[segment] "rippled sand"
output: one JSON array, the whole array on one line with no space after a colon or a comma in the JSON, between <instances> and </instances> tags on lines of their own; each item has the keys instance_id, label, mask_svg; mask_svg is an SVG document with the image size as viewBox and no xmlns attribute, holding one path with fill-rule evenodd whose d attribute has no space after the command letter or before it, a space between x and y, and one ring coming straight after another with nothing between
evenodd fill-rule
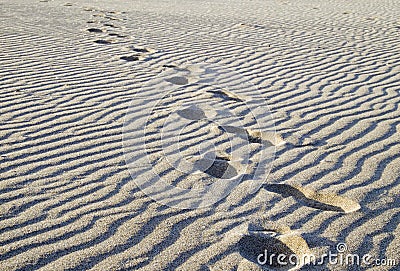
<instances>
[{"instance_id":1,"label":"rippled sand","mask_svg":"<svg viewBox=\"0 0 400 271\"><path fill-rule=\"evenodd\" d=\"M395 259L399 265L400 119L399 109L400 99L400 2L386 0L272 1L193 1L90 1L2 0L0 7L0 270L262 270L255 258L265 250L290 255L336 253L338 244L346 243L344 254L371 255L372 259ZM138 180L150 172L157 172L170 184L188 189L205 187L216 180L233 190L226 198L208 207L185 210L160 204L144 193L131 176L132 170ZM167 119L182 136L186 156L197 157L192 147L207 143L217 146L217 151L193 162L199 170L186 175L167 164L158 125ZM251 183L256 159L271 159L259 151L262 144L275 152L275 158L262 187L255 193L250 193L246 184ZM331 264L327 261L318 266L299 261L299 270L397 270L398 266L364 266ZM145 132L126 136L132 145L123 145L128 111L132 120L151 112ZM145 141L151 151L150 164L131 166L124 153L137 150L135 145ZM252 126L254 115L243 106L247 103L269 116L274 125L274 131L262 132ZM243 118L243 128L233 124L215 125L225 108ZM211 63L230 71L218 73L219 82L197 63ZM175 88L160 106L151 111L152 102L169 88ZM229 139L248 143L250 149L238 148L237 152L229 153ZM247 175L247 181L230 188L229 181L240 174ZM275 264L275 270L288 270L292 267ZM165 194L171 205L175 196ZM201 88L195 88L200 79L205 85ZM193 103L191 107L181 107L188 101ZM219 83L228 87L217 89ZM252 165L250 171L243 161Z\"/></svg>"}]
</instances>

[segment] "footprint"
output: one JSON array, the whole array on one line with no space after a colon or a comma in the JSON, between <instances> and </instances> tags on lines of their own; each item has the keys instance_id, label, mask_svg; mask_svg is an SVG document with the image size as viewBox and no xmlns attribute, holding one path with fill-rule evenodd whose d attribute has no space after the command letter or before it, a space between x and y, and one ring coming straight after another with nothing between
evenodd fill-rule
<instances>
[{"instance_id":1,"label":"footprint","mask_svg":"<svg viewBox=\"0 0 400 271\"><path fill-rule=\"evenodd\" d=\"M96 14L92 14L93 17L104 17L104 14L100 13Z\"/></svg>"},{"instance_id":2,"label":"footprint","mask_svg":"<svg viewBox=\"0 0 400 271\"><path fill-rule=\"evenodd\" d=\"M198 107L200 106L195 105L191 105L186 108L181 110L177 110L176 113L180 116L189 120L197 120L195 121L202 120L208 120L214 118L217 114L217 112L210 106L203 106L203 108Z\"/></svg>"},{"instance_id":3,"label":"footprint","mask_svg":"<svg viewBox=\"0 0 400 271\"><path fill-rule=\"evenodd\" d=\"M223 179L230 179L238 175L236 168L230 164L230 156L225 153L221 152L215 153L211 152L206 154L205 154L203 158L199 160L194 163L195 167L204 172L216 178Z\"/></svg>"},{"instance_id":4,"label":"footprint","mask_svg":"<svg viewBox=\"0 0 400 271\"><path fill-rule=\"evenodd\" d=\"M180 116L189 120L198 120L207 119L207 117L205 113L202 109L194 105L187 108L180 110L177 111L177 114Z\"/></svg>"},{"instance_id":5,"label":"footprint","mask_svg":"<svg viewBox=\"0 0 400 271\"><path fill-rule=\"evenodd\" d=\"M280 234L287 234L292 233L291 228L283 224L277 223L263 218L259 218L249 222L248 227L248 233L258 235L263 235L265 234L269 236L275 236L279 233Z\"/></svg>"},{"instance_id":6,"label":"footprint","mask_svg":"<svg viewBox=\"0 0 400 271\"><path fill-rule=\"evenodd\" d=\"M119 28L117 27L112 24L108 23L105 23L102 25L114 28Z\"/></svg>"},{"instance_id":7,"label":"footprint","mask_svg":"<svg viewBox=\"0 0 400 271\"><path fill-rule=\"evenodd\" d=\"M95 33L100 33L104 32L100 29L96 28L91 28L87 29L88 32Z\"/></svg>"},{"instance_id":8,"label":"footprint","mask_svg":"<svg viewBox=\"0 0 400 271\"><path fill-rule=\"evenodd\" d=\"M129 56L124 56L120 57L121 60L130 61L136 61L140 60L139 56L133 55Z\"/></svg>"},{"instance_id":9,"label":"footprint","mask_svg":"<svg viewBox=\"0 0 400 271\"><path fill-rule=\"evenodd\" d=\"M296 133L293 134L287 138L288 143L292 145L292 146L296 148L309 147L318 147L326 145L328 143L324 140L321 140L317 138L311 137L313 136L303 135L299 135Z\"/></svg>"},{"instance_id":10,"label":"footprint","mask_svg":"<svg viewBox=\"0 0 400 271\"><path fill-rule=\"evenodd\" d=\"M189 74L193 73L192 72L189 68L185 67L181 67L177 65L173 64L164 64L163 67L170 68L171 68L178 72L183 72Z\"/></svg>"},{"instance_id":11,"label":"footprint","mask_svg":"<svg viewBox=\"0 0 400 271\"><path fill-rule=\"evenodd\" d=\"M149 53L150 51L148 49L144 48L133 48L131 49L135 52L142 53Z\"/></svg>"},{"instance_id":12,"label":"footprint","mask_svg":"<svg viewBox=\"0 0 400 271\"><path fill-rule=\"evenodd\" d=\"M101 44L107 44L105 45L111 44L111 41L105 40L97 40L93 42L96 42L94 43Z\"/></svg>"},{"instance_id":13,"label":"footprint","mask_svg":"<svg viewBox=\"0 0 400 271\"><path fill-rule=\"evenodd\" d=\"M152 56L148 55L154 51L152 49L144 48L138 48L131 46L128 47L123 50L127 52L131 51L135 52L134 53L128 56L124 56L119 58L125 60L129 61L146 60L148 60ZM128 37L128 36L116 33L111 33L108 35L113 36L120 38L124 38Z\"/></svg>"},{"instance_id":14,"label":"footprint","mask_svg":"<svg viewBox=\"0 0 400 271\"><path fill-rule=\"evenodd\" d=\"M270 142L272 145L276 146L280 146L285 144L286 142L282 137L282 136L276 133L272 132L264 132L255 130L247 129L247 132L249 136L249 140L250 142L259 143L266 141Z\"/></svg>"},{"instance_id":15,"label":"footprint","mask_svg":"<svg viewBox=\"0 0 400 271\"><path fill-rule=\"evenodd\" d=\"M261 29L266 28L260 25L253 24L241 23L240 23L235 25L232 27L237 28L246 28Z\"/></svg>"},{"instance_id":16,"label":"footprint","mask_svg":"<svg viewBox=\"0 0 400 271\"><path fill-rule=\"evenodd\" d=\"M120 38L126 38L127 36L115 33L110 33L109 36L114 36Z\"/></svg>"},{"instance_id":17,"label":"footprint","mask_svg":"<svg viewBox=\"0 0 400 271\"><path fill-rule=\"evenodd\" d=\"M123 21L126 19L123 19L115 17L109 16L104 16L105 19L119 21Z\"/></svg>"},{"instance_id":18,"label":"footprint","mask_svg":"<svg viewBox=\"0 0 400 271\"><path fill-rule=\"evenodd\" d=\"M166 81L173 84L178 85L185 85L189 84L189 79L183 76L176 76L174 77L173 77L165 79L165 81Z\"/></svg>"},{"instance_id":19,"label":"footprint","mask_svg":"<svg viewBox=\"0 0 400 271\"><path fill-rule=\"evenodd\" d=\"M223 89L220 89L216 90L209 91L207 92L213 93L215 97L217 97L225 99L232 100L238 102L243 102L247 99L246 98L236 94L230 91Z\"/></svg>"},{"instance_id":20,"label":"footprint","mask_svg":"<svg viewBox=\"0 0 400 271\"><path fill-rule=\"evenodd\" d=\"M270 184L264 186L266 190L280 194L284 197L293 197L297 200L307 205L307 206L327 211L334 211L339 212L350 213L358 210L361 208L358 203L348 198L344 197L331 193L324 193L320 192L293 184L292 185L286 184Z\"/></svg>"},{"instance_id":21,"label":"footprint","mask_svg":"<svg viewBox=\"0 0 400 271\"><path fill-rule=\"evenodd\" d=\"M273 132L264 132L256 130L248 129L241 127L231 126L227 125L225 126L219 126L220 130L230 133L233 133L244 138L247 138L250 143L258 143L260 144L264 142L269 142L271 146L280 146L285 144L286 143L280 135Z\"/></svg>"},{"instance_id":22,"label":"footprint","mask_svg":"<svg viewBox=\"0 0 400 271\"><path fill-rule=\"evenodd\" d=\"M178 66L171 64L164 64L163 67L168 68L177 68Z\"/></svg>"},{"instance_id":23,"label":"footprint","mask_svg":"<svg viewBox=\"0 0 400 271\"><path fill-rule=\"evenodd\" d=\"M310 255L311 251L306 241L298 234L286 226L276 222L259 220L249 224L247 233L242 237L238 243L239 249L239 253L249 262L254 263L261 267L264 270L292 270L297 269L307 263L305 255ZM285 255L284 261L280 258L279 262L277 255ZM247 262L245 261L239 265L243 265ZM293 255L298 257L291 256Z\"/></svg>"},{"instance_id":24,"label":"footprint","mask_svg":"<svg viewBox=\"0 0 400 271\"><path fill-rule=\"evenodd\" d=\"M88 11L92 12L96 11L96 9L88 7L84 7L83 10L85 11L87 11L90 12Z\"/></svg>"}]
</instances>

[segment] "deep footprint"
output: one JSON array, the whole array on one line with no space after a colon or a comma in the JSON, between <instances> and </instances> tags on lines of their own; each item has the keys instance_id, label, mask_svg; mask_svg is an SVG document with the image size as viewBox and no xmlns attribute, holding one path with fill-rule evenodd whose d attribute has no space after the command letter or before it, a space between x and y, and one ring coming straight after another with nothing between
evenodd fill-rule
<instances>
[{"instance_id":1,"label":"deep footprint","mask_svg":"<svg viewBox=\"0 0 400 271\"><path fill-rule=\"evenodd\" d=\"M120 38L125 38L126 36L125 35L121 35L116 33L110 33L109 36L114 36Z\"/></svg>"},{"instance_id":2,"label":"deep footprint","mask_svg":"<svg viewBox=\"0 0 400 271\"><path fill-rule=\"evenodd\" d=\"M91 28L87 29L88 32L95 33L100 33L104 32L100 29L96 28Z\"/></svg>"},{"instance_id":3,"label":"deep footprint","mask_svg":"<svg viewBox=\"0 0 400 271\"><path fill-rule=\"evenodd\" d=\"M106 40L97 40L93 42L96 42L94 43L100 44L104 44L108 45L112 43L111 42Z\"/></svg>"},{"instance_id":4,"label":"deep footprint","mask_svg":"<svg viewBox=\"0 0 400 271\"><path fill-rule=\"evenodd\" d=\"M163 67L168 68L177 68L177 66L176 65L168 64L164 64Z\"/></svg>"},{"instance_id":5,"label":"deep footprint","mask_svg":"<svg viewBox=\"0 0 400 271\"><path fill-rule=\"evenodd\" d=\"M263 186L265 189L271 192L280 194L284 197L292 197L310 207L311 207L327 211L332 211L348 213L356 211L360 209L360 205L356 202L348 198L344 197L331 193L323 193L315 191L311 189L305 188L298 185L278 184L271 184Z\"/></svg>"},{"instance_id":6,"label":"deep footprint","mask_svg":"<svg viewBox=\"0 0 400 271\"><path fill-rule=\"evenodd\" d=\"M139 59L139 57L137 56L124 56L120 57L121 60L130 61L138 61Z\"/></svg>"},{"instance_id":7,"label":"deep footprint","mask_svg":"<svg viewBox=\"0 0 400 271\"><path fill-rule=\"evenodd\" d=\"M236 169L229 163L230 159L231 158L227 155L220 155L222 154L210 155L216 158L213 159L206 154L203 158L196 162L195 161L195 166L200 170L216 178L223 179L229 179L234 177L238 175L238 173Z\"/></svg>"},{"instance_id":8,"label":"deep footprint","mask_svg":"<svg viewBox=\"0 0 400 271\"><path fill-rule=\"evenodd\" d=\"M150 51L148 49L144 48L134 48L132 49L134 52L143 53L149 53Z\"/></svg>"}]
</instances>

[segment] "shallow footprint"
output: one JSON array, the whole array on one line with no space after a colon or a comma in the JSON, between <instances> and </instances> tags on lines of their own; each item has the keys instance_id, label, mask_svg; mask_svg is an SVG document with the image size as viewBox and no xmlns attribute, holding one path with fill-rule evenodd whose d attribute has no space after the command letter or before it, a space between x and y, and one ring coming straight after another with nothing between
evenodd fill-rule
<instances>
[{"instance_id":1,"label":"shallow footprint","mask_svg":"<svg viewBox=\"0 0 400 271\"><path fill-rule=\"evenodd\" d=\"M194 105L187 108L180 110L177 111L177 114L182 117L191 120L198 120L207 119L207 117L205 113L202 109Z\"/></svg>"},{"instance_id":2,"label":"shallow footprint","mask_svg":"<svg viewBox=\"0 0 400 271\"><path fill-rule=\"evenodd\" d=\"M262 235L275 236L278 234L286 234L293 233L290 228L289 226L268 220L263 218L259 218L249 222L248 226L247 227L248 233L258 235Z\"/></svg>"},{"instance_id":3,"label":"shallow footprint","mask_svg":"<svg viewBox=\"0 0 400 271\"><path fill-rule=\"evenodd\" d=\"M247 134L248 132L250 142L259 143L261 143L263 141L269 141L272 145L276 146L280 146L285 144L286 142L282 137L282 136L276 133L270 132L264 132L255 130L247 129Z\"/></svg>"},{"instance_id":4,"label":"shallow footprint","mask_svg":"<svg viewBox=\"0 0 400 271\"><path fill-rule=\"evenodd\" d=\"M293 197L298 200L304 203L308 206L319 209L328 211L332 211L348 213L356 211L360 209L360 205L356 202L348 198L331 193L324 193L320 192L293 184L292 185L286 184L269 184L264 186L266 190L280 194L284 197Z\"/></svg>"},{"instance_id":5,"label":"shallow footprint","mask_svg":"<svg viewBox=\"0 0 400 271\"><path fill-rule=\"evenodd\" d=\"M219 90L207 91L214 94L214 96L221 97L225 99L231 100L239 102L243 102L247 99L246 98L236 94L230 91L223 89L217 89Z\"/></svg>"},{"instance_id":6,"label":"shallow footprint","mask_svg":"<svg viewBox=\"0 0 400 271\"><path fill-rule=\"evenodd\" d=\"M256 130L248 129L247 129L243 127L239 127L226 125L224 126L219 126L220 130L230 133L233 133L244 138L247 138L250 143L261 143L266 141L270 143L271 146L280 146L285 144L286 143L281 136L273 132L264 132Z\"/></svg>"},{"instance_id":7,"label":"shallow footprint","mask_svg":"<svg viewBox=\"0 0 400 271\"><path fill-rule=\"evenodd\" d=\"M113 24L105 23L102 25L114 28L119 28L113 25Z\"/></svg>"},{"instance_id":8,"label":"shallow footprint","mask_svg":"<svg viewBox=\"0 0 400 271\"><path fill-rule=\"evenodd\" d=\"M185 77L181 76L177 76L173 77L165 79L165 81L166 81L173 84L178 85L187 85L189 83L189 79Z\"/></svg>"},{"instance_id":9,"label":"shallow footprint","mask_svg":"<svg viewBox=\"0 0 400 271\"><path fill-rule=\"evenodd\" d=\"M239 265L244 265L249 266L250 263L256 264L266 270L294 270L308 263L304 261L306 259L305 255L310 255L311 251L306 241L301 236L290 230L290 228L286 226L276 222L260 220L249 224L247 233L240 240L238 244L239 248L239 252L246 260ZM284 264L278 261L277 257L269 257L273 254L276 255L285 255L286 262ZM292 257L292 262L288 261L290 257ZM294 258L292 255L298 256Z\"/></svg>"}]
</instances>

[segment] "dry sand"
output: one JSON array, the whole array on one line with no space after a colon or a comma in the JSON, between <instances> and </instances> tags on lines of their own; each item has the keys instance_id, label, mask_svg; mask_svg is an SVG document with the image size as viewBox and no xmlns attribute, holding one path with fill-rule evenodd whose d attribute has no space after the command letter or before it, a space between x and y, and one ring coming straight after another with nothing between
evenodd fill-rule
<instances>
[{"instance_id":1,"label":"dry sand","mask_svg":"<svg viewBox=\"0 0 400 271\"><path fill-rule=\"evenodd\" d=\"M312 253L320 257L329 251L336 253L337 244L346 242L347 250L343 253L370 254L373 259L395 259L398 266L365 266L332 264L326 261L317 266L302 260L296 268L303 270L398 270L400 237L400 115L400 2L389 0L340 0L318 1L307 0L127 1L2 0L0 7L0 270L263 270L256 263L256 257L266 249L270 252L301 255ZM252 173L243 168L242 147L235 154L224 152L229 138L241 141L247 139L252 147L249 161L265 158L256 147L267 141L268 150L276 150L274 162L264 185L253 195L242 184L235 186L226 198L206 208L183 210L160 204L140 190L130 174L134 170L140 178L155 169L169 182L187 188L208 186L199 176L207 174L227 185L233 176ZM198 172L184 176L164 162L165 155L157 144L159 136L157 123L171 115L171 127L182 129L189 157L190 146L211 142L221 148L215 153L207 153L203 160L197 160ZM142 147L122 147L125 115L132 101L138 103L132 111L133 119L148 111L161 92L163 88L179 86L152 115L143 138L133 133L127 139L136 144L146 142L152 151L151 162L154 168L130 166L130 162L125 160L124 151L136 151ZM245 102L251 103L262 113L272 112L276 133L263 133L251 126L251 114L240 106ZM219 126L208 121L224 112L218 108L228 108L243 115L245 128L227 124ZM213 78L199 63L214 63L241 76L220 73L221 83L229 88L215 89ZM291 269L274 262L272 269L285 270ZM199 80L208 84L201 90L194 87ZM179 108L186 101L192 101L191 107ZM171 107L177 109L175 115L170 114ZM193 107L200 99L202 106ZM169 75L158 81L162 73Z\"/></svg>"}]
</instances>

